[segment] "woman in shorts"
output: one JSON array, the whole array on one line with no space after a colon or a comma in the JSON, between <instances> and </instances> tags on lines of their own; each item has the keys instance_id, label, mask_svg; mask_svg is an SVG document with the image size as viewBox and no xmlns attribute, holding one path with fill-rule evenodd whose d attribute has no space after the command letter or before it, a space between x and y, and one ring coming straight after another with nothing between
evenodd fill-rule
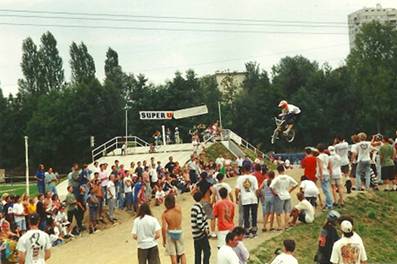
<instances>
[{"instance_id":1,"label":"woman in shorts","mask_svg":"<svg viewBox=\"0 0 397 264\"><path fill-rule=\"evenodd\" d=\"M263 218L264 219L262 232L266 232L268 230L273 230L274 212L274 196L270 188L271 181L275 178L275 174L272 170L268 174L268 179L264 180L262 184L259 189L262 206ZM267 224L270 219L270 227L271 228L267 229Z\"/></svg>"}]
</instances>

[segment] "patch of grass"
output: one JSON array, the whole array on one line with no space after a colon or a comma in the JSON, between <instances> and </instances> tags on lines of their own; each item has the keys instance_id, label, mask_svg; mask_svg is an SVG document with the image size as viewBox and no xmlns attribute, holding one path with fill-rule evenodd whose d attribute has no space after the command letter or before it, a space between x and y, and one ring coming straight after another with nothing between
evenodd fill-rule
<instances>
[{"instance_id":1,"label":"patch of grass","mask_svg":"<svg viewBox=\"0 0 397 264\"><path fill-rule=\"evenodd\" d=\"M343 209L338 210L341 214L353 216L354 221L355 231L362 237L367 253L369 263L397 263L397 252L396 248L397 240L397 228L395 228L395 224L397 217L397 193L390 193L377 192L373 193L361 194L347 200L346 205ZM282 248L282 241L285 239L294 239L297 244L295 255L300 263L313 263L313 258L316 253L318 244L317 240L322 226L325 222L326 214L322 213L312 225L299 225L266 242L251 252L252 256L250 263L261 264L269 262L273 259L275 248Z\"/></svg>"},{"instance_id":2,"label":"patch of grass","mask_svg":"<svg viewBox=\"0 0 397 264\"><path fill-rule=\"evenodd\" d=\"M25 184L22 184L18 183L16 184L1 184L0 187L0 196L4 193L12 194L17 195L21 195L25 193L26 193L26 189ZM37 188L36 184L31 184L29 185L30 195L37 195Z\"/></svg>"},{"instance_id":3,"label":"patch of grass","mask_svg":"<svg viewBox=\"0 0 397 264\"><path fill-rule=\"evenodd\" d=\"M235 156L221 143L218 142L213 144L203 152L203 157L206 162L210 161L208 160L212 160L214 161L221 155L226 159L235 160Z\"/></svg>"}]
</instances>

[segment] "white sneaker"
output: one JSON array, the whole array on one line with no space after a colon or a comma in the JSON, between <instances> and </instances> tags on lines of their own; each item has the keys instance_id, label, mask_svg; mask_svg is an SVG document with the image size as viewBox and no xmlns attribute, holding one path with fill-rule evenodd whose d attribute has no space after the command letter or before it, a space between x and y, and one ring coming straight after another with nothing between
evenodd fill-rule
<instances>
[{"instance_id":1,"label":"white sneaker","mask_svg":"<svg viewBox=\"0 0 397 264\"><path fill-rule=\"evenodd\" d=\"M216 238L218 236L214 233L211 233L210 236L212 238Z\"/></svg>"}]
</instances>

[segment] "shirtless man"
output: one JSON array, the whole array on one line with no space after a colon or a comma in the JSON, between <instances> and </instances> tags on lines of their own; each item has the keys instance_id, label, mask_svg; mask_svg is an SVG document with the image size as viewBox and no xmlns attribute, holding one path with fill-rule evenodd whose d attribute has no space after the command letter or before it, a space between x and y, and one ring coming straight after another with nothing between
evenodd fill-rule
<instances>
[{"instance_id":1,"label":"shirtless man","mask_svg":"<svg viewBox=\"0 0 397 264\"><path fill-rule=\"evenodd\" d=\"M175 201L175 197L172 193L166 196L164 203L166 208L162 215L162 229L163 245L166 249L166 252L170 255L172 264L177 264L179 258L182 264L186 264L186 258L184 250L184 246L182 238L182 212L180 206L176 206Z\"/></svg>"}]
</instances>

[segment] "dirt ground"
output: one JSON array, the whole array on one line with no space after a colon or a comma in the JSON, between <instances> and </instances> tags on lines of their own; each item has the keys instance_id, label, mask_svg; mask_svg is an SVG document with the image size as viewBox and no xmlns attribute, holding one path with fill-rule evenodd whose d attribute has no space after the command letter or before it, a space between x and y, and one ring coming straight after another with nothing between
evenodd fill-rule
<instances>
[{"instance_id":1,"label":"dirt ground","mask_svg":"<svg viewBox=\"0 0 397 264\"><path fill-rule=\"evenodd\" d=\"M112 227L94 234L85 233L81 236L66 244L52 249L52 256L48 262L50 264L69 263L78 264L93 263L97 264L124 263L137 263L137 243L132 237L131 233L133 217L123 212L117 214L120 220L117 224ZM177 202L183 209L183 224L185 253L187 258L187 263L194 263L194 258L193 240L192 238L190 224L190 208L194 202L190 194L184 194L177 197ZM250 251L265 241L279 234L279 232L271 232L261 233L263 222L261 218L262 212L261 207L258 212L258 236L253 239L246 239L244 242ZM217 248L216 247L216 238L211 241L211 263L216 263ZM169 257L165 255L165 250L159 242L161 263L170 263ZM288 171L288 174L294 177L299 183L299 178L302 174L302 170L298 169ZM159 219L164 207L152 207L153 214ZM226 180L234 188L236 178ZM293 200L293 205L296 201L296 196L292 194ZM237 224L238 209L236 208L237 215L235 221Z\"/></svg>"}]
</instances>

